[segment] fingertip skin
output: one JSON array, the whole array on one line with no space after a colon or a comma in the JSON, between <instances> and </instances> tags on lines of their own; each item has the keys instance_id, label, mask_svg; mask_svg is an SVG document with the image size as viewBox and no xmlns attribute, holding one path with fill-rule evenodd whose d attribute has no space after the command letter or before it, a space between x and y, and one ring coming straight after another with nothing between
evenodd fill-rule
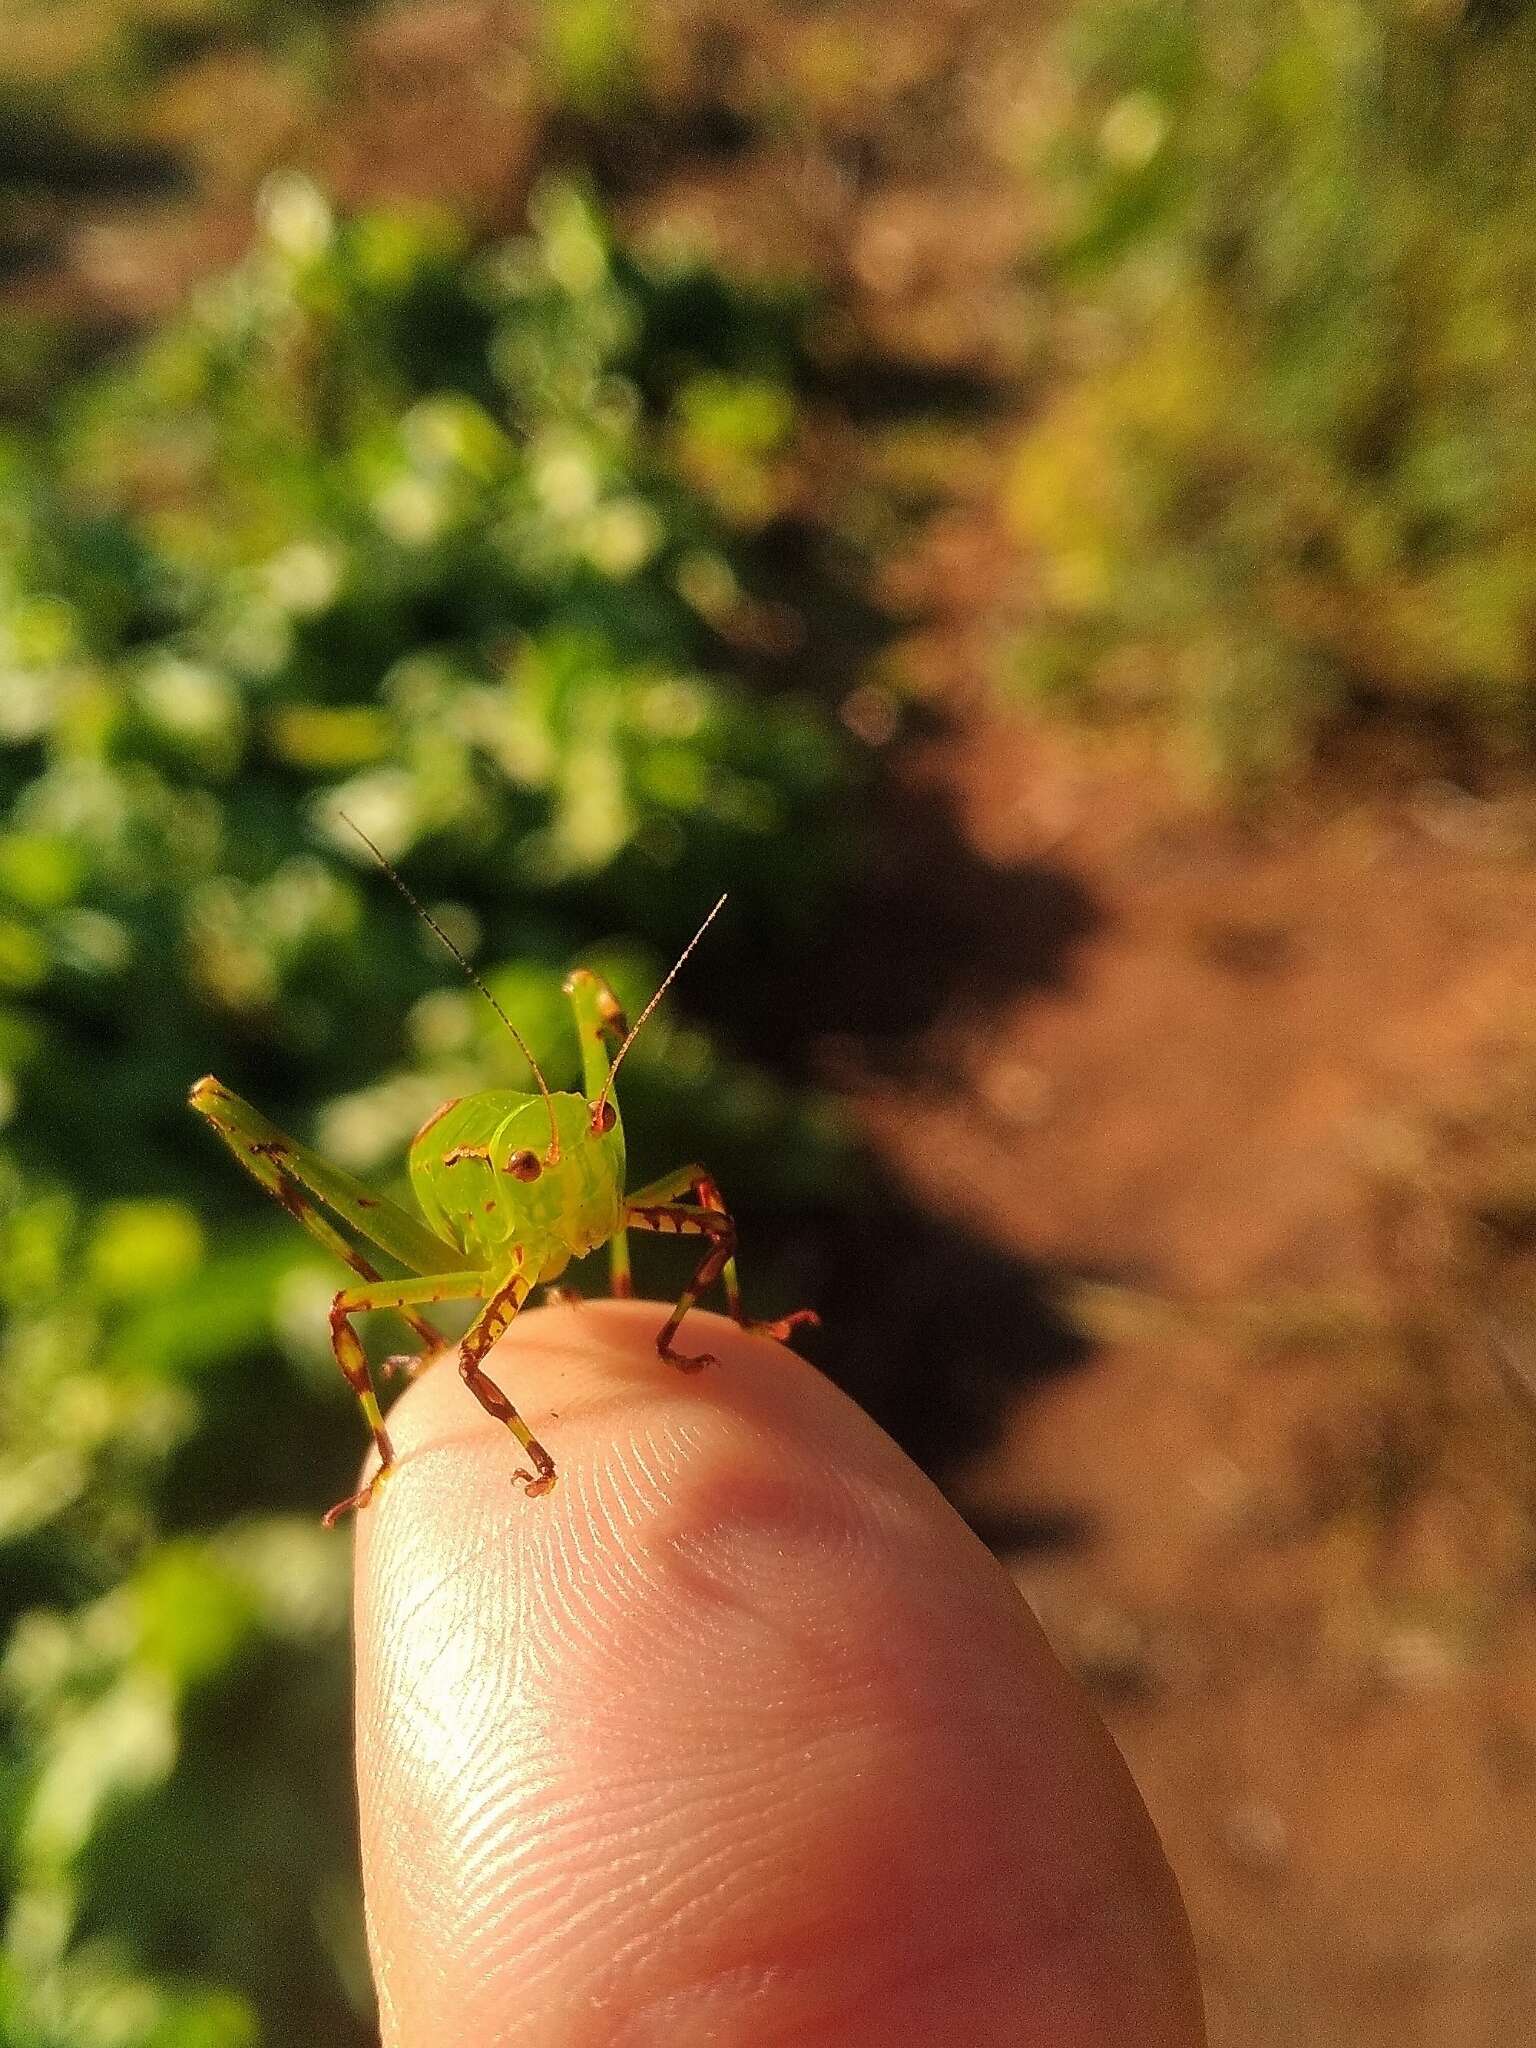
<instances>
[{"instance_id":1,"label":"fingertip skin","mask_svg":"<svg viewBox=\"0 0 1536 2048\"><path fill-rule=\"evenodd\" d=\"M630 1301L545 1309L522 1316L486 1364L548 1445L560 1470L554 1492L531 1501L512 1483L516 1446L484 1416L448 1364L423 1374L390 1415L399 1467L357 1524L357 1732L365 1891L385 2048L618 2048L954 2042L1191 2048L1203 2039L1187 1929L1171 1876L1120 1758L1047 1649L1011 1582L921 1475L864 1415L792 1351L705 1315L688 1330L721 1364L700 1376L675 1373L654 1354L663 1308Z\"/></svg>"}]
</instances>

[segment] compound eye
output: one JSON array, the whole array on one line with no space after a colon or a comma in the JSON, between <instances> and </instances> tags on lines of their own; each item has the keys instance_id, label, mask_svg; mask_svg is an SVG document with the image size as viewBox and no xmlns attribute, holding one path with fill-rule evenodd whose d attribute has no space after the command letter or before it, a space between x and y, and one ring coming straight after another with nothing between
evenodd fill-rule
<instances>
[{"instance_id":1,"label":"compound eye","mask_svg":"<svg viewBox=\"0 0 1536 2048\"><path fill-rule=\"evenodd\" d=\"M530 1150L523 1150L513 1153L508 1160L506 1170L521 1181L530 1182L538 1178L542 1170L542 1164L536 1153Z\"/></svg>"},{"instance_id":2,"label":"compound eye","mask_svg":"<svg viewBox=\"0 0 1536 2048\"><path fill-rule=\"evenodd\" d=\"M599 1136L605 1135L613 1129L617 1120L617 1112L611 1100L604 1100L594 1111L590 1126L592 1133Z\"/></svg>"}]
</instances>

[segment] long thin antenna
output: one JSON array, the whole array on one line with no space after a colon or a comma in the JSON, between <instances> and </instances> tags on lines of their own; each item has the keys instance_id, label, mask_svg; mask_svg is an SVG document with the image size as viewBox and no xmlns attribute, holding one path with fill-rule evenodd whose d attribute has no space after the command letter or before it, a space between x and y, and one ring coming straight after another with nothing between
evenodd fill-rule
<instances>
[{"instance_id":1,"label":"long thin antenna","mask_svg":"<svg viewBox=\"0 0 1536 2048\"><path fill-rule=\"evenodd\" d=\"M620 1064L642 1028L659 1004L681 969L727 901L727 895L723 893L704 919L627 1034L614 1058L599 1097L593 1107L592 1125L598 1128Z\"/></svg>"},{"instance_id":2,"label":"long thin antenna","mask_svg":"<svg viewBox=\"0 0 1536 2048\"><path fill-rule=\"evenodd\" d=\"M551 1091L530 1047L490 989L447 933L416 896L376 843L343 811L339 816L369 850L396 888L457 962L463 973L489 1004L519 1048L533 1073L549 1112L551 1140L547 1163L555 1163L560 1156L558 1126Z\"/></svg>"}]
</instances>

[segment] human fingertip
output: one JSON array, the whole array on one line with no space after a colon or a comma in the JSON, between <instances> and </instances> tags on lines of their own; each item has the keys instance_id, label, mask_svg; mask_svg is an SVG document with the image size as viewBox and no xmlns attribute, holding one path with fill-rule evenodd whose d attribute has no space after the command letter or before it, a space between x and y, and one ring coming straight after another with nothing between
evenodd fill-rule
<instances>
[{"instance_id":1,"label":"human fingertip","mask_svg":"<svg viewBox=\"0 0 1536 2048\"><path fill-rule=\"evenodd\" d=\"M486 1361L556 1458L560 1483L538 1500L510 1484L515 1449L445 1366L424 1374L390 1417L400 1457L392 1485L359 1526L357 1599L359 1776L370 1931L387 2048L503 2048L503 2044L872 2043L932 2041L1194 2048L1201 2038L1187 1931L1167 1867L1123 1765L996 1563L891 1441L812 1367L779 1345L701 1316L717 1369L684 1376L656 1358L657 1305L633 1302L552 1309L524 1318Z\"/></svg>"}]
</instances>

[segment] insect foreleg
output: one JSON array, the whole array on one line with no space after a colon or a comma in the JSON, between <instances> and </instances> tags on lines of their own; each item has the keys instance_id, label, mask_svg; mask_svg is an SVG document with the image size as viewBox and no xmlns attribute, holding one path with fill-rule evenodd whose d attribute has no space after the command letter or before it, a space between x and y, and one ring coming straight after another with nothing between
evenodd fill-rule
<instances>
[{"instance_id":1,"label":"insect foreleg","mask_svg":"<svg viewBox=\"0 0 1536 2048\"><path fill-rule=\"evenodd\" d=\"M555 1484L555 1463L495 1382L481 1368L480 1361L510 1325L532 1290L533 1281L518 1272L492 1294L460 1344L459 1367L463 1380L486 1411L511 1431L527 1452L535 1470L531 1474L520 1468L514 1473L530 1496L544 1494Z\"/></svg>"},{"instance_id":2,"label":"insect foreleg","mask_svg":"<svg viewBox=\"0 0 1536 2048\"><path fill-rule=\"evenodd\" d=\"M695 1162L681 1167L636 1191L628 1200L630 1207L649 1207L675 1203L679 1197L686 1196L697 1206L728 1216L727 1207L713 1178L704 1167ZM736 1262L733 1254L725 1260L720 1272L729 1314L739 1322L743 1320Z\"/></svg>"},{"instance_id":3,"label":"insect foreleg","mask_svg":"<svg viewBox=\"0 0 1536 2048\"><path fill-rule=\"evenodd\" d=\"M627 1209L676 1205L675 1197L688 1193L696 1207L729 1217L725 1202L710 1172L695 1161L642 1188L628 1198ZM743 1311L734 1249L719 1268L729 1314L742 1328L783 1341L800 1325L818 1326L820 1319L813 1310L799 1310L775 1321L750 1320Z\"/></svg>"},{"instance_id":4,"label":"insect foreleg","mask_svg":"<svg viewBox=\"0 0 1536 2048\"><path fill-rule=\"evenodd\" d=\"M393 1450L378 1401L367 1357L350 1319L355 1313L388 1308L404 1313L416 1304L477 1297L484 1290L484 1275L462 1272L397 1281L382 1281L338 1292L331 1306L330 1323L332 1347L341 1370L358 1399L380 1458L379 1469L359 1491L336 1504L324 1517L325 1526L332 1527L343 1514L366 1505L393 1465Z\"/></svg>"},{"instance_id":5,"label":"insect foreleg","mask_svg":"<svg viewBox=\"0 0 1536 2048\"><path fill-rule=\"evenodd\" d=\"M659 1354L667 1362L690 1372L718 1363L713 1354L684 1355L673 1348L672 1341L682 1321L702 1293L718 1277L734 1252L736 1237L735 1225L728 1213L676 1203L638 1204L632 1201L625 1204L624 1223L642 1230L709 1237L710 1245L656 1341Z\"/></svg>"}]
</instances>

